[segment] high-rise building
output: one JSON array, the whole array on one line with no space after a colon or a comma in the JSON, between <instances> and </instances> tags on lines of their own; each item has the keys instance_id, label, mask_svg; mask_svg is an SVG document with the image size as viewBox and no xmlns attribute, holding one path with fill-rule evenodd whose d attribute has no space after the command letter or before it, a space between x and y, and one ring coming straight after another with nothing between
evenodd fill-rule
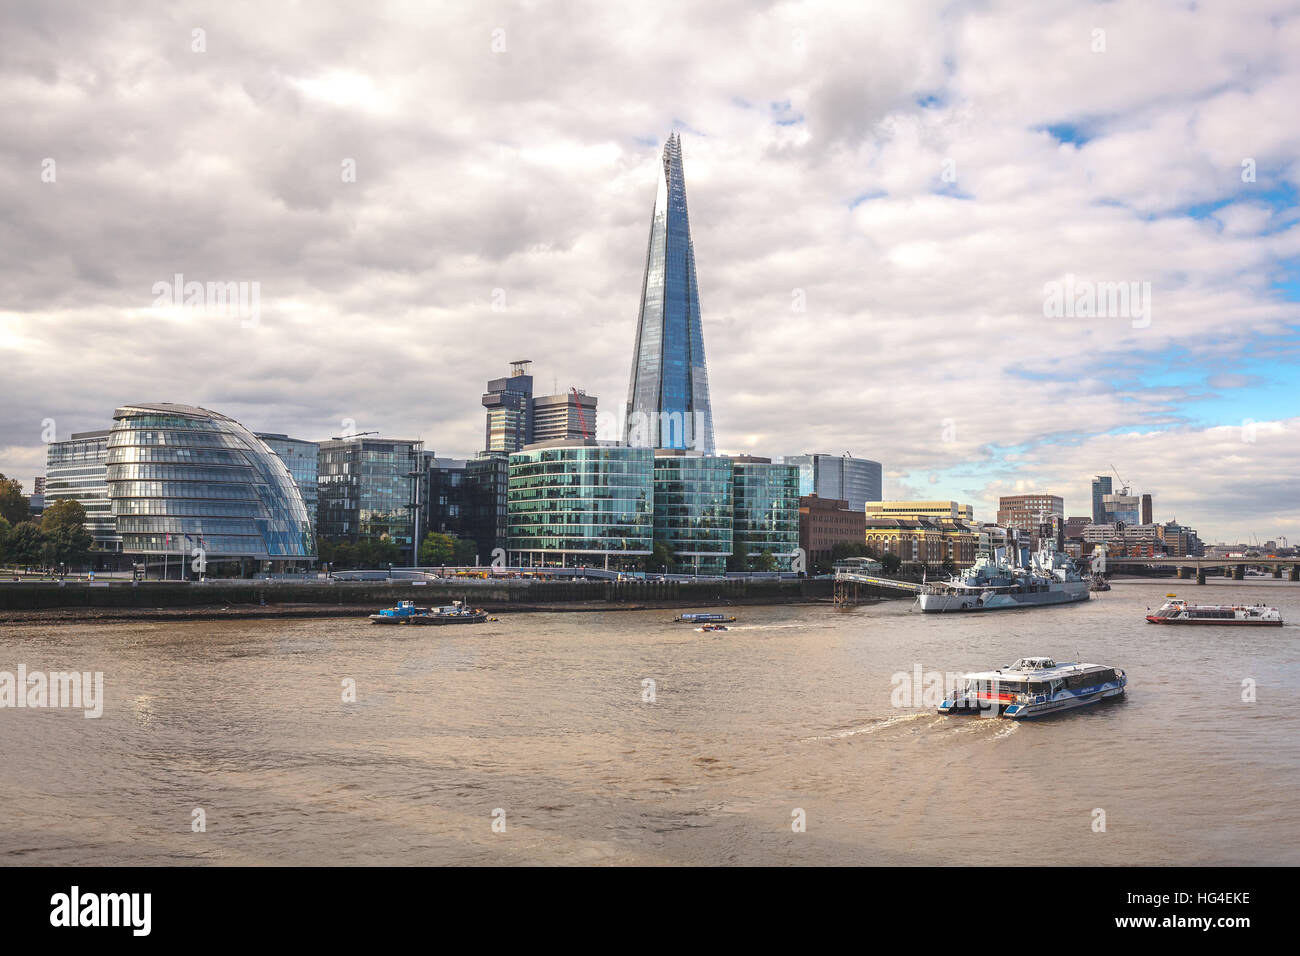
<instances>
[{"instance_id":1,"label":"high-rise building","mask_svg":"<svg viewBox=\"0 0 1300 956\"><path fill-rule=\"evenodd\" d=\"M296 483L303 498L314 533L316 529L317 517L319 443L305 440L291 438L284 434L276 433L256 433L256 437L260 439L284 461Z\"/></svg>"},{"instance_id":2,"label":"high-rise building","mask_svg":"<svg viewBox=\"0 0 1300 956\"><path fill-rule=\"evenodd\" d=\"M423 478L425 485L421 497L424 528L420 535L421 540L430 532L461 536L464 531L467 461L463 459L453 459L440 457L426 451L423 455L424 463Z\"/></svg>"},{"instance_id":3,"label":"high-rise building","mask_svg":"<svg viewBox=\"0 0 1300 956\"><path fill-rule=\"evenodd\" d=\"M596 438L597 408L597 398L586 394L577 388L563 394L534 397L533 405L532 444L562 440L567 441L580 441Z\"/></svg>"},{"instance_id":4,"label":"high-rise building","mask_svg":"<svg viewBox=\"0 0 1300 956\"><path fill-rule=\"evenodd\" d=\"M488 391L482 395L482 405L486 408L485 451L512 453L533 441L533 378L527 371L530 360L517 360L512 363L511 376L488 381Z\"/></svg>"},{"instance_id":5,"label":"high-rise building","mask_svg":"<svg viewBox=\"0 0 1300 956\"><path fill-rule=\"evenodd\" d=\"M36 496L43 496L45 493L46 481L46 477L35 477L33 480L33 489L32 494Z\"/></svg>"},{"instance_id":6,"label":"high-rise building","mask_svg":"<svg viewBox=\"0 0 1300 956\"><path fill-rule=\"evenodd\" d=\"M680 140L675 132L664 145L660 178L652 216L626 412L625 439L630 446L645 448L692 449L705 455L714 455L715 445L694 253L689 224Z\"/></svg>"},{"instance_id":7,"label":"high-rise building","mask_svg":"<svg viewBox=\"0 0 1300 956\"><path fill-rule=\"evenodd\" d=\"M593 440L589 443L557 443L531 446L510 456L508 498L508 549L511 563L529 566L625 566L652 552L654 519L653 490L654 459L652 449L623 446L597 446Z\"/></svg>"},{"instance_id":8,"label":"high-rise building","mask_svg":"<svg viewBox=\"0 0 1300 956\"><path fill-rule=\"evenodd\" d=\"M387 540L408 553L411 564L415 563L413 504L422 458L422 442L367 437L357 435L320 442L318 489L318 531L322 539L334 542L349 542Z\"/></svg>"},{"instance_id":9,"label":"high-rise building","mask_svg":"<svg viewBox=\"0 0 1300 956\"><path fill-rule=\"evenodd\" d=\"M795 465L772 463L770 459L745 456L732 457L734 530L733 555L750 563L767 553L772 555L779 569L790 570L793 557L799 545L800 514L798 469Z\"/></svg>"},{"instance_id":10,"label":"high-rise building","mask_svg":"<svg viewBox=\"0 0 1300 956\"><path fill-rule=\"evenodd\" d=\"M1092 482L1092 523L1098 525L1107 523L1106 513L1103 502L1103 497L1112 493L1113 488L1112 479L1108 476L1095 476Z\"/></svg>"},{"instance_id":11,"label":"high-rise building","mask_svg":"<svg viewBox=\"0 0 1300 956\"><path fill-rule=\"evenodd\" d=\"M108 439L106 483L124 553L183 556L177 567L188 566L195 549L201 549L207 563L245 559L307 563L315 559L316 546L304 501L284 461L244 426L221 414L194 406L160 403L118 407Z\"/></svg>"},{"instance_id":12,"label":"high-rise building","mask_svg":"<svg viewBox=\"0 0 1300 956\"><path fill-rule=\"evenodd\" d=\"M673 553L676 565L700 574L723 574L733 545L733 463L729 458L688 454L678 450L659 450L654 456L654 541L665 543Z\"/></svg>"},{"instance_id":13,"label":"high-rise building","mask_svg":"<svg viewBox=\"0 0 1300 956\"><path fill-rule=\"evenodd\" d=\"M855 458L848 455L806 454L784 457L784 463L798 465L801 496L815 495L823 499L844 500L850 510L863 511L867 501L879 501L882 496L882 465L872 460Z\"/></svg>"},{"instance_id":14,"label":"high-rise building","mask_svg":"<svg viewBox=\"0 0 1300 956\"><path fill-rule=\"evenodd\" d=\"M122 539L118 533L107 486L108 439L110 432L105 429L72 434L68 440L50 442L47 446L45 493L47 503L68 499L78 501L86 511L85 527L100 550L121 551Z\"/></svg>"},{"instance_id":15,"label":"high-rise building","mask_svg":"<svg viewBox=\"0 0 1300 956\"><path fill-rule=\"evenodd\" d=\"M1140 506L1138 496L1125 493L1103 494L1102 501L1105 523L1121 523L1126 526L1140 524Z\"/></svg>"},{"instance_id":16,"label":"high-rise building","mask_svg":"<svg viewBox=\"0 0 1300 956\"><path fill-rule=\"evenodd\" d=\"M1141 495L1141 524L1148 525L1153 523L1153 501L1151 493L1145 493Z\"/></svg>"}]
</instances>

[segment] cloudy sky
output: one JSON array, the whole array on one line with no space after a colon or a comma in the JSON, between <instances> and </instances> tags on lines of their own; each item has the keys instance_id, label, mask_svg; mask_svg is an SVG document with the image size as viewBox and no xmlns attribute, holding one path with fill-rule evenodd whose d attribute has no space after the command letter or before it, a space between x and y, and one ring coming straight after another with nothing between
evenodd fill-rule
<instances>
[{"instance_id":1,"label":"cloudy sky","mask_svg":"<svg viewBox=\"0 0 1300 956\"><path fill-rule=\"evenodd\" d=\"M681 132L719 449L765 455L845 451L884 462L887 496L958 498L992 521L998 495L1031 488L1065 496L1067 514L1088 514L1090 475L1112 472L1154 497L1157 520L1179 519L1212 540L1300 536L1300 122L1300 4L1279 2L1111 3L581 3L20 3L0 2L0 471L27 482L44 471L44 437L107 426L116 404L173 400L217 409L253 428L318 439L355 428L420 439L443 455L470 455L483 445L482 389L515 358L531 358L539 391L583 386L611 413L625 401L649 221L663 138ZM159 302L178 274L186 281L258 284L257 309ZM1105 296L1099 315L1053 314L1053 289L1079 296L1110 282L1138 292L1127 305Z\"/></svg>"}]
</instances>

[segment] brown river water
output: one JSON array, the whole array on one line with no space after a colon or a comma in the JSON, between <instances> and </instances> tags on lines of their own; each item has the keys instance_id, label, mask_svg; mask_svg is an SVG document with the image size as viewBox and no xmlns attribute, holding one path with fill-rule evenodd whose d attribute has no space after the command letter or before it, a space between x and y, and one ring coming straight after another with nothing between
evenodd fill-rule
<instances>
[{"instance_id":1,"label":"brown river water","mask_svg":"<svg viewBox=\"0 0 1300 956\"><path fill-rule=\"evenodd\" d=\"M898 600L842 611L828 606L742 607L731 630L709 635L670 621L676 611L505 614L488 624L435 628L379 628L362 619L0 626L0 671L103 671L105 701L98 720L75 709L0 709L0 863L9 864L1009 864L1300 864L1300 710L1297 705L1300 585L1268 580L1206 585L1125 581L1081 606L968 615L923 615ZM894 675L984 669L1039 655L1119 666L1130 676L1127 697L1031 722L939 717L930 706L896 707ZM1281 607L1287 627L1239 629L1148 625L1143 615L1169 592L1205 603L1255 600ZM1256 701L1243 702L1243 681L1254 681ZM347 680L355 681L356 701L343 701Z\"/></svg>"}]
</instances>

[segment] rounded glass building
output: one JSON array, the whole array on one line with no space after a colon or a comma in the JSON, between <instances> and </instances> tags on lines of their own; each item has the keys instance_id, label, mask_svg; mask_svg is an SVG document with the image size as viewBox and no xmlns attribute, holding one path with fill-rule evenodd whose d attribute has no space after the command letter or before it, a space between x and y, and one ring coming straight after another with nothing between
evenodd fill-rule
<instances>
[{"instance_id":1,"label":"rounded glass building","mask_svg":"<svg viewBox=\"0 0 1300 956\"><path fill-rule=\"evenodd\" d=\"M211 410L176 404L143 404L118 407L108 439L106 481L123 551L151 555L190 555L201 548L207 562L243 559L297 562L313 561L316 553L309 515L298 488L286 465L269 447L238 422Z\"/></svg>"},{"instance_id":2,"label":"rounded glass building","mask_svg":"<svg viewBox=\"0 0 1300 956\"><path fill-rule=\"evenodd\" d=\"M654 502L652 450L645 448L559 443L528 447L510 456L507 502L508 510L508 550L516 563L530 566L551 564L593 566L652 553Z\"/></svg>"}]
</instances>

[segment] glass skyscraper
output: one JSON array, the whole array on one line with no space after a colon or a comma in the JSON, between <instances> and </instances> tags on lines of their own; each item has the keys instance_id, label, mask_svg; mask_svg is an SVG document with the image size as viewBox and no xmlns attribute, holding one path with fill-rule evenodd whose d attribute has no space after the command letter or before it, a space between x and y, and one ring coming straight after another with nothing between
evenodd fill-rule
<instances>
[{"instance_id":1,"label":"glass skyscraper","mask_svg":"<svg viewBox=\"0 0 1300 956\"><path fill-rule=\"evenodd\" d=\"M707 456L714 454L715 446L693 245L690 232L679 136L674 132L664 146L661 173L651 224L628 398L624 437L630 446L646 448L692 449Z\"/></svg>"},{"instance_id":2,"label":"glass skyscraper","mask_svg":"<svg viewBox=\"0 0 1300 956\"><path fill-rule=\"evenodd\" d=\"M792 557L799 545L799 468L792 464L775 464L766 459L738 457L733 459L734 503L734 552L751 561L766 552L771 553L780 569L789 571Z\"/></svg>"},{"instance_id":3,"label":"glass skyscraper","mask_svg":"<svg viewBox=\"0 0 1300 956\"><path fill-rule=\"evenodd\" d=\"M413 508L414 484L422 459L422 442L353 436L320 442L318 490L318 534L329 542L389 541L410 554L410 560L415 563Z\"/></svg>"},{"instance_id":4,"label":"glass skyscraper","mask_svg":"<svg viewBox=\"0 0 1300 956\"><path fill-rule=\"evenodd\" d=\"M878 501L882 499L882 465L872 460L822 454L811 455L785 456L784 463L799 466L799 495L817 495L822 498L846 500L851 511L863 511L867 501Z\"/></svg>"}]
</instances>

